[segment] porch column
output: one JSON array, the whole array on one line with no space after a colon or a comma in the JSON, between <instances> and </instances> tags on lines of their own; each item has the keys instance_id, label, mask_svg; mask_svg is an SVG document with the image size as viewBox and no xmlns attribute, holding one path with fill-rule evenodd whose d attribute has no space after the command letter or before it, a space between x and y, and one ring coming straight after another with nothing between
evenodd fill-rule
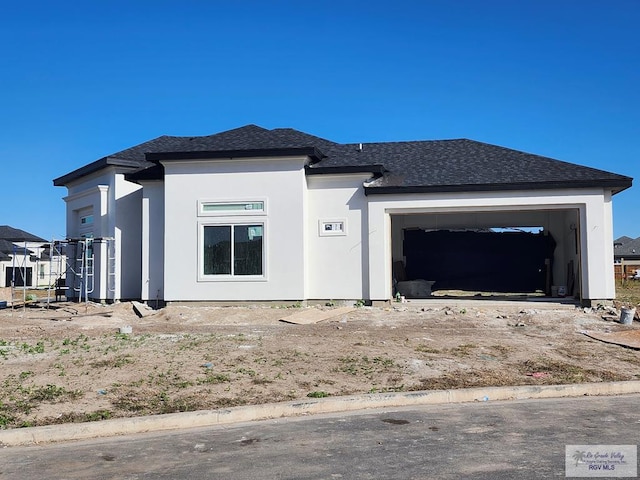
<instances>
[{"instance_id":1,"label":"porch column","mask_svg":"<svg viewBox=\"0 0 640 480\"><path fill-rule=\"evenodd\" d=\"M368 239L369 279L369 299L373 301L386 301L391 299L392 295L392 279L391 224L390 214L387 213L383 205L370 199L368 205Z\"/></svg>"},{"instance_id":2,"label":"porch column","mask_svg":"<svg viewBox=\"0 0 640 480\"><path fill-rule=\"evenodd\" d=\"M609 301L615 298L615 287L614 268L612 204L610 192L604 192L604 199L600 196L595 196L587 201L580 210L581 219L580 232L582 275L581 275L583 299L586 303L595 304L602 301Z\"/></svg>"}]
</instances>

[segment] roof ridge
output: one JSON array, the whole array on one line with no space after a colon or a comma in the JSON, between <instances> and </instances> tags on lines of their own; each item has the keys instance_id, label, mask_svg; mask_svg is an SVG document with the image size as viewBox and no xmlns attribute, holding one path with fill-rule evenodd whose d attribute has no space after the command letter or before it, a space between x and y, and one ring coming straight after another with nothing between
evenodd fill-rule
<instances>
[{"instance_id":1,"label":"roof ridge","mask_svg":"<svg viewBox=\"0 0 640 480\"><path fill-rule=\"evenodd\" d=\"M460 137L462 138L440 139L418 140L410 140L390 141L368 142L349 142L340 145L356 145L360 144L367 145L386 145L409 144L441 143L448 142L460 142L462 141L473 142L475 141L466 138Z\"/></svg>"},{"instance_id":2,"label":"roof ridge","mask_svg":"<svg viewBox=\"0 0 640 480\"><path fill-rule=\"evenodd\" d=\"M340 143L312 134L288 127L282 127L280 128L275 128L269 131L274 133L283 132L294 133L294 134L318 140L335 145L341 145Z\"/></svg>"},{"instance_id":3,"label":"roof ridge","mask_svg":"<svg viewBox=\"0 0 640 480\"><path fill-rule=\"evenodd\" d=\"M226 135L238 132L244 130L250 130L264 132L268 132L272 130L270 130L255 124L249 124L238 127L207 135L195 136L187 137L190 138L204 138L216 136L224 134Z\"/></svg>"}]
</instances>

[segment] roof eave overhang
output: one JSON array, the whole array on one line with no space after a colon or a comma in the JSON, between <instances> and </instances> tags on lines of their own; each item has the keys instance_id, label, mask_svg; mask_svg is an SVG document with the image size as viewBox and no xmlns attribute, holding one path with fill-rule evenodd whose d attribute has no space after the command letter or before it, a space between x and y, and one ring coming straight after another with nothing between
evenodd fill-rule
<instances>
[{"instance_id":1,"label":"roof eave overhang","mask_svg":"<svg viewBox=\"0 0 640 480\"><path fill-rule=\"evenodd\" d=\"M53 186L65 186L74 181L110 166L116 166L134 169L139 169L141 165L139 161L122 159L115 157L105 157L100 159L53 180Z\"/></svg>"},{"instance_id":2,"label":"roof eave overhang","mask_svg":"<svg viewBox=\"0 0 640 480\"><path fill-rule=\"evenodd\" d=\"M154 165L145 169L138 170L125 174L125 180L135 183L139 184L144 181L160 181L164 179L164 167L160 164L154 164Z\"/></svg>"},{"instance_id":3,"label":"roof eave overhang","mask_svg":"<svg viewBox=\"0 0 640 480\"><path fill-rule=\"evenodd\" d=\"M157 163L162 161L199 160L204 161L214 159L253 158L266 157L281 157L306 156L310 158L313 163L317 162L326 157L321 151L314 147L306 147L296 148L279 148L232 150L204 151L164 152L155 152L146 154L146 161Z\"/></svg>"},{"instance_id":4,"label":"roof eave overhang","mask_svg":"<svg viewBox=\"0 0 640 480\"><path fill-rule=\"evenodd\" d=\"M375 165L355 166L344 166L322 167L312 167L306 166L305 171L306 175L328 175L351 174L362 174L367 173L379 176L384 173L384 166L379 164L373 164Z\"/></svg>"},{"instance_id":5,"label":"roof eave overhang","mask_svg":"<svg viewBox=\"0 0 640 480\"><path fill-rule=\"evenodd\" d=\"M365 195L380 194L403 194L426 193L467 192L502 191L527 190L555 190L560 189L565 190L569 189L600 188L610 189L613 195L631 187L632 183L632 179L628 177L628 181L612 180L603 180L598 182L588 181L555 182L533 183L484 184L445 185L423 186L364 186Z\"/></svg>"},{"instance_id":6,"label":"roof eave overhang","mask_svg":"<svg viewBox=\"0 0 640 480\"><path fill-rule=\"evenodd\" d=\"M640 254L635 253L637 254L629 253L631 254L618 253L614 253L614 258L618 259L631 260L640 260Z\"/></svg>"}]
</instances>

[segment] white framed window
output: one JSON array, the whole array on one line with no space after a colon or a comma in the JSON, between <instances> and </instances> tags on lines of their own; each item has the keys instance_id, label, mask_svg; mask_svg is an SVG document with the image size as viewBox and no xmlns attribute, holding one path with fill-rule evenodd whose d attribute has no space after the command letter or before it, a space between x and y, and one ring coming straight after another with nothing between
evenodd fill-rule
<instances>
[{"instance_id":1,"label":"white framed window","mask_svg":"<svg viewBox=\"0 0 640 480\"><path fill-rule=\"evenodd\" d=\"M319 231L319 236L343 236L347 235L347 226L346 219L323 219L319 221L318 225Z\"/></svg>"},{"instance_id":2,"label":"white framed window","mask_svg":"<svg viewBox=\"0 0 640 480\"><path fill-rule=\"evenodd\" d=\"M198 216L227 216L262 215L266 214L266 199L252 199L245 201L210 201L202 200L198 201Z\"/></svg>"},{"instance_id":3,"label":"white framed window","mask_svg":"<svg viewBox=\"0 0 640 480\"><path fill-rule=\"evenodd\" d=\"M92 237L94 232L94 216L92 207L87 207L78 211L78 218L77 231L76 235L83 238L88 237Z\"/></svg>"},{"instance_id":4,"label":"white framed window","mask_svg":"<svg viewBox=\"0 0 640 480\"><path fill-rule=\"evenodd\" d=\"M199 250L200 262L200 278L204 280L243 279L266 279L265 240L265 222L249 221L251 222L225 223L204 223L200 225L200 246Z\"/></svg>"},{"instance_id":5,"label":"white framed window","mask_svg":"<svg viewBox=\"0 0 640 480\"><path fill-rule=\"evenodd\" d=\"M81 217L80 220L80 224L83 226L93 224L93 216L92 214L90 215L86 215Z\"/></svg>"}]
</instances>

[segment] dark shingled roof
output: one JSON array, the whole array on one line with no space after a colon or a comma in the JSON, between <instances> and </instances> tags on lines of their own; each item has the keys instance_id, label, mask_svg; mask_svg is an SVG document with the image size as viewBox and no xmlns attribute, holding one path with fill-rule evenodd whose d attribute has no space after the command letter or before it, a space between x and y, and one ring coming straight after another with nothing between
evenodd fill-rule
<instances>
[{"instance_id":1,"label":"dark shingled roof","mask_svg":"<svg viewBox=\"0 0 640 480\"><path fill-rule=\"evenodd\" d=\"M631 241L635 239L633 239L627 236L623 236L616 239L614 241L614 245L617 244L621 245Z\"/></svg>"},{"instance_id":2,"label":"dark shingled roof","mask_svg":"<svg viewBox=\"0 0 640 480\"><path fill-rule=\"evenodd\" d=\"M16 246L13 242L4 239L0 239L0 255L4 260L11 259L10 255L14 255L14 252L20 255L25 253L24 247ZM33 254L32 250L26 249L26 254Z\"/></svg>"},{"instance_id":3,"label":"dark shingled roof","mask_svg":"<svg viewBox=\"0 0 640 480\"><path fill-rule=\"evenodd\" d=\"M640 237L630 240L618 245L616 240L614 243L614 257L620 258L633 259L640 259Z\"/></svg>"},{"instance_id":4,"label":"dark shingled roof","mask_svg":"<svg viewBox=\"0 0 640 480\"><path fill-rule=\"evenodd\" d=\"M0 239L0 261L5 261L10 260L12 259L11 255L13 251L14 244L8 240Z\"/></svg>"},{"instance_id":5,"label":"dark shingled roof","mask_svg":"<svg viewBox=\"0 0 640 480\"><path fill-rule=\"evenodd\" d=\"M387 193L482 190L525 189L607 187L619 191L631 186L631 178L595 169L502 147L465 139L451 140L365 144L361 153L373 150L366 155L372 162L383 162L388 173L369 184L369 189Z\"/></svg>"},{"instance_id":6,"label":"dark shingled roof","mask_svg":"<svg viewBox=\"0 0 640 480\"><path fill-rule=\"evenodd\" d=\"M155 164L145 161L145 153L153 151L165 151L171 148L174 142L182 137L161 136L155 139L102 158L53 180L54 186L65 186L70 183L83 177L99 171L109 166L117 166L132 171L138 170L144 168L152 167Z\"/></svg>"},{"instance_id":7,"label":"dark shingled roof","mask_svg":"<svg viewBox=\"0 0 640 480\"><path fill-rule=\"evenodd\" d=\"M7 225L2 225L0 228L0 239L6 240L10 242L25 242L23 241L32 242L47 242L47 240L41 238L31 234L25 231L11 227Z\"/></svg>"},{"instance_id":8,"label":"dark shingled roof","mask_svg":"<svg viewBox=\"0 0 640 480\"><path fill-rule=\"evenodd\" d=\"M375 178L364 187L367 194L460 191L604 187L616 193L631 186L632 178L596 169L467 139L353 144L341 144L289 128L267 129L254 125L247 126L207 136L191 137L177 137L163 136L104 158L54 180L54 185L61 186L108 166L115 165L132 170L126 177L133 181L162 179L163 169L158 166L160 160L178 161L184 159L231 158L253 156L266 156L307 155L313 159L306 172L320 174L359 172L371 172Z\"/></svg>"}]
</instances>

